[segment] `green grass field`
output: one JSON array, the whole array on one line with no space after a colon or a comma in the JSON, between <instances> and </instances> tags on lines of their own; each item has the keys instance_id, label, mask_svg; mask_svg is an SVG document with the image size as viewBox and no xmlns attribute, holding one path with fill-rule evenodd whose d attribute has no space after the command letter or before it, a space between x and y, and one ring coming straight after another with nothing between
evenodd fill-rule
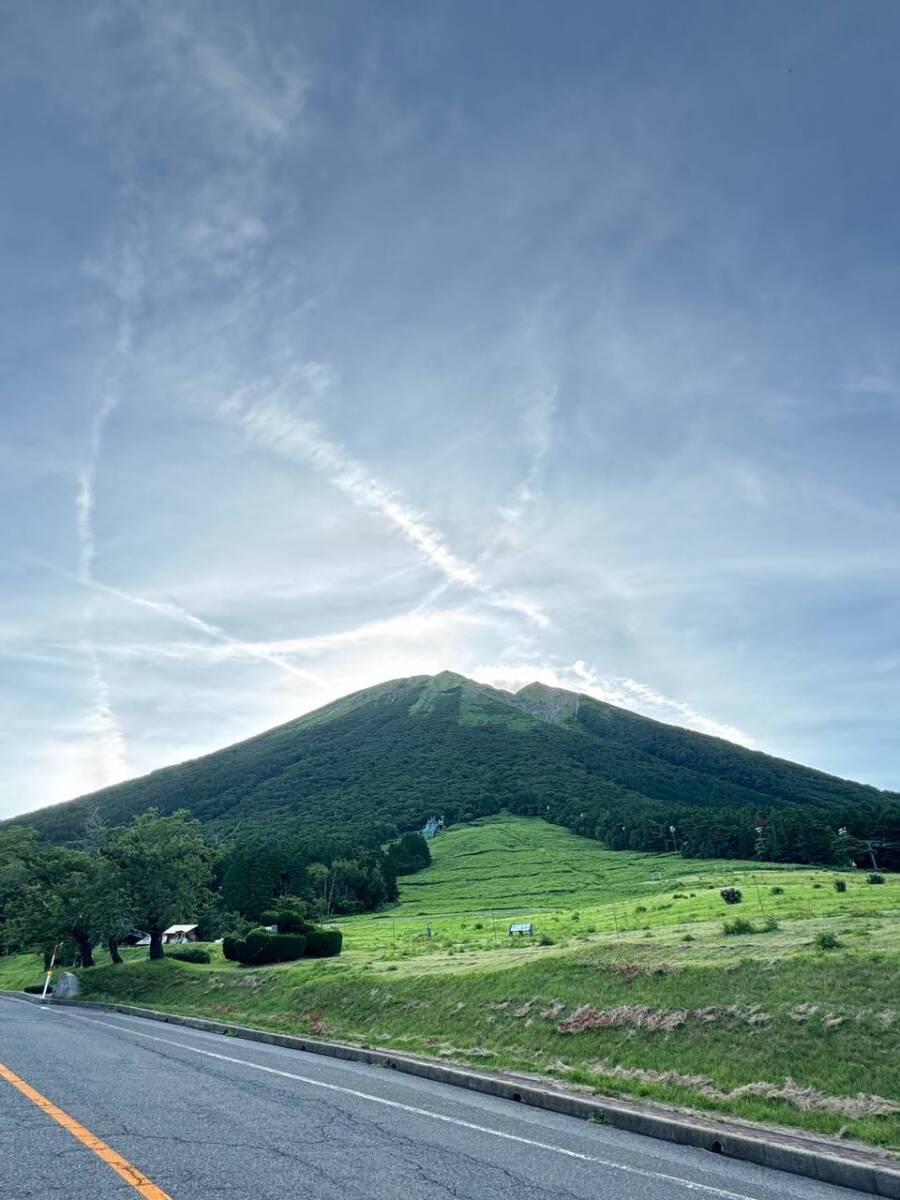
<instances>
[{"instance_id":1,"label":"green grass field","mask_svg":"<svg viewBox=\"0 0 900 1200\"><path fill-rule=\"evenodd\" d=\"M462 954L522 946L522 938L507 935L510 923L534 923L536 940L547 937L560 947L611 935L665 937L668 928L716 937L720 919L740 914L759 922L775 917L785 928L777 941L810 939L820 924L834 919L866 922L882 941L900 933L893 916L900 907L900 889L896 878L882 887L865 884L865 872L840 872L723 860L685 860L679 856L609 851L562 828L529 818L498 817L450 830L431 842L433 862L429 869L401 880L400 902L387 912L336 921L345 933L345 951L364 951L369 958L427 956L450 950ZM722 903L719 888L734 885L743 892L743 903L731 910ZM847 891L839 894L832 885L835 878L846 880Z\"/></svg>"},{"instance_id":2,"label":"green grass field","mask_svg":"<svg viewBox=\"0 0 900 1200\"><path fill-rule=\"evenodd\" d=\"M566 1081L573 1087L630 1095L850 1137L900 1151L900 913L900 877L869 886L862 871L841 873L847 892L834 890L835 872L607 851L562 829L524 818L498 818L448 831L433 842L433 867L402 882L400 903L385 914L344 919L345 953L339 958L250 970L223 961L217 946L210 966L148 962L141 951L128 951L128 965L82 972L84 993L268 1028L341 1038ZM40 982L38 957L0 958L0 987ZM505 930L512 918L535 921L535 938L510 938ZM755 932L736 936L723 933L723 920L748 919ZM725 906L718 889L730 884L743 890L741 905ZM816 944L823 933L837 943L830 949Z\"/></svg>"}]
</instances>

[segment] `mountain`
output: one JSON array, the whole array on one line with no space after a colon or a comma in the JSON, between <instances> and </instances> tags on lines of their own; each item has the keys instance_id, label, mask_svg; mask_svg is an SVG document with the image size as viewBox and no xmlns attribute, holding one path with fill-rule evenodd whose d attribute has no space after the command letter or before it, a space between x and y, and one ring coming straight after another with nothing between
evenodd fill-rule
<instances>
[{"instance_id":1,"label":"mountain","mask_svg":"<svg viewBox=\"0 0 900 1200\"><path fill-rule=\"evenodd\" d=\"M185 807L217 833L281 823L316 832L356 830L374 838L418 827L434 813L458 822L501 810L546 816L584 832L634 847L654 829L652 848L663 848L670 821L723 828L724 810L740 811L741 842L717 840L715 852L739 854L757 821L754 814L803 805L802 826L827 809L829 826L850 821L855 813L878 814L900 805L900 797L645 717L577 693L533 683L514 694L487 687L450 672L398 679L356 693L227 749L18 818L48 839L62 841L80 837L87 817L96 811L108 824L121 824L151 805L165 812Z\"/></svg>"}]
</instances>

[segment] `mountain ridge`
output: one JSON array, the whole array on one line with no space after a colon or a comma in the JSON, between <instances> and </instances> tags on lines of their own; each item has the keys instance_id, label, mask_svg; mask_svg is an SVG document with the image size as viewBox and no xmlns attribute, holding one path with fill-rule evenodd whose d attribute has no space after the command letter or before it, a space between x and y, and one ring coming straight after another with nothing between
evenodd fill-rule
<instances>
[{"instance_id":1,"label":"mountain ridge","mask_svg":"<svg viewBox=\"0 0 900 1200\"><path fill-rule=\"evenodd\" d=\"M810 806L842 813L900 803L900 796L655 720L580 693L533 682L513 693L495 688L450 671L390 680L365 688L221 750L14 819L52 840L73 840L90 812L115 825L152 805L165 812L184 807L217 832L276 820L319 829L348 826L373 837L415 827L433 813L446 811L454 820L469 819L507 807L512 811L552 816L566 824L607 821L620 812L623 830L637 812L665 827L685 809L726 810Z\"/></svg>"}]
</instances>

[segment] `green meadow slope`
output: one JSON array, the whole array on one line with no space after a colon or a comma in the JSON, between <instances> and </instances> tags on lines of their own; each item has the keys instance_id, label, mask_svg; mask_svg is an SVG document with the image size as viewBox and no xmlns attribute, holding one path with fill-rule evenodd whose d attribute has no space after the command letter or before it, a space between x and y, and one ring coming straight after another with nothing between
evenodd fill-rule
<instances>
[{"instance_id":1,"label":"green meadow slope","mask_svg":"<svg viewBox=\"0 0 900 1200\"><path fill-rule=\"evenodd\" d=\"M345 953L339 958L250 970L225 962L216 946L210 966L148 961L136 950L122 967L102 966L81 974L85 994L285 1031L340 1038L549 1078L592 1091L623 1094L855 1138L900 1152L900 921L900 875L874 887L858 872L840 873L847 891L836 892L833 872L720 861L688 863L676 856L615 853L533 818L499 817L438 836L431 868L402 882L400 904L382 916L344 918ZM0 959L0 987L40 982L39 959ZM534 937L510 937L506 927L515 917L534 921ZM724 884L741 888L743 903L727 907L718 894ZM722 922L740 917L750 923L752 932L726 936Z\"/></svg>"}]
</instances>

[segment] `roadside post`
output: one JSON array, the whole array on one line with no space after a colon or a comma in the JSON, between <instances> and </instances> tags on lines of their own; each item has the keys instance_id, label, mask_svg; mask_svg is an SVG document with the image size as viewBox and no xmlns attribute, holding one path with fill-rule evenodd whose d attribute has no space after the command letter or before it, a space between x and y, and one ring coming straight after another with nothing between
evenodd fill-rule
<instances>
[{"instance_id":1,"label":"roadside post","mask_svg":"<svg viewBox=\"0 0 900 1200\"><path fill-rule=\"evenodd\" d=\"M58 949L58 945L54 945L50 961L46 974L43 989L41 997L42 1001L46 1001L48 991L54 967Z\"/></svg>"}]
</instances>

